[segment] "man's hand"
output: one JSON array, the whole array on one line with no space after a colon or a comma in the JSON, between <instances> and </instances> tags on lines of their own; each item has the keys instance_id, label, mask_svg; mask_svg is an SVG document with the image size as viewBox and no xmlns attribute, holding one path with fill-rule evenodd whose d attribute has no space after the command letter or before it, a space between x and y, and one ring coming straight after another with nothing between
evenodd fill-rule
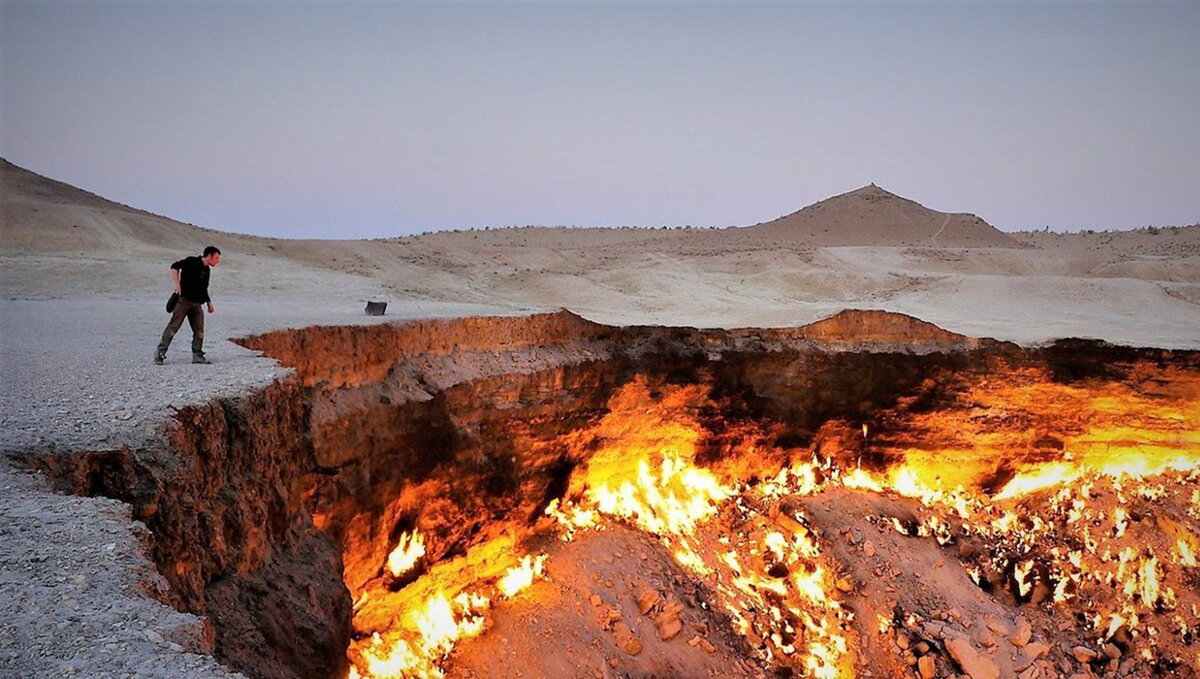
<instances>
[{"instance_id":1,"label":"man's hand","mask_svg":"<svg viewBox=\"0 0 1200 679\"><path fill-rule=\"evenodd\" d=\"M215 313L215 307L211 301L207 303L207 312L210 313Z\"/></svg>"}]
</instances>

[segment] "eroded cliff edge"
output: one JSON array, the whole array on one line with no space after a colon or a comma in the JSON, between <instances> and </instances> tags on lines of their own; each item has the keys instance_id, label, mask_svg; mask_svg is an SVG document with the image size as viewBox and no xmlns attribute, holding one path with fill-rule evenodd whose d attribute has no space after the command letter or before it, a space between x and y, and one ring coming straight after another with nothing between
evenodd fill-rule
<instances>
[{"instance_id":1,"label":"eroded cliff edge","mask_svg":"<svg viewBox=\"0 0 1200 679\"><path fill-rule=\"evenodd\" d=\"M940 370L958 373L993 370L993 363L1049 360L1069 371L1079 346L1040 357L1011 345L956 335L910 317L880 312L846 312L804 328L700 331L686 328L611 328L563 312L519 318L472 318L363 327L315 327L247 337L240 342L295 369L297 373L254 393L181 410L168 429L169 445L161 449L96 451L32 460L77 493L110 496L129 502L154 534L152 556L173 587L167 598L176 606L208 617L216 657L254 677L329 677L342 672L351 631L351 591L380 576L381 565L397 535L419 523L434 537L428 547L430 560L458 553L512 522L529 521L562 490L579 457L554 442L601 416L612 391L638 374L659 383L710 382L724 415L769 418L778 444L811 441L823 422L834 417L865 421Z\"/></svg>"}]
</instances>

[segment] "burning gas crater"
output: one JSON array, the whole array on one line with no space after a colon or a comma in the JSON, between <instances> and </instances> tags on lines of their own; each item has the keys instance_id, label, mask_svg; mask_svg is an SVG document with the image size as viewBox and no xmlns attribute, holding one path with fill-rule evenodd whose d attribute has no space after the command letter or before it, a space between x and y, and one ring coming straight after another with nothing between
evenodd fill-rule
<instances>
[{"instance_id":1,"label":"burning gas crater","mask_svg":"<svg viewBox=\"0 0 1200 679\"><path fill-rule=\"evenodd\" d=\"M770 422L714 417L710 386L656 385L637 377L615 392L603 417L554 441L579 462L540 517L438 562L426 561L426 543L439 538L416 525L399 536L380 577L354 592L356 638L349 651L352 677L531 676L662 676L941 677L1200 676L1200 377L1142 364L1121 381L1057 382L1039 368L1013 368L972 384L928 383L868 421L831 420L804 444L779 444Z\"/></svg>"}]
</instances>

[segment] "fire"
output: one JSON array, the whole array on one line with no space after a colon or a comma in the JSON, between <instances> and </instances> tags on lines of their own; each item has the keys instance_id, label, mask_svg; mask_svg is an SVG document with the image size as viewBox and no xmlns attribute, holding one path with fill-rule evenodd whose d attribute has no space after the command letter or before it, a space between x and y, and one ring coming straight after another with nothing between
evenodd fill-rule
<instances>
[{"instance_id":1,"label":"fire","mask_svg":"<svg viewBox=\"0 0 1200 679\"><path fill-rule=\"evenodd\" d=\"M395 549L389 555L387 561L388 568L392 575L399 576L406 574L413 569L420 558L426 554L423 536L418 532L402 534Z\"/></svg>"},{"instance_id":2,"label":"fire","mask_svg":"<svg viewBox=\"0 0 1200 679\"><path fill-rule=\"evenodd\" d=\"M547 555L542 554L535 557L528 555L524 556L518 564L508 570L502 578L498 581L497 586L501 593L507 598L511 598L531 585L536 578L542 576Z\"/></svg>"},{"instance_id":3,"label":"fire","mask_svg":"<svg viewBox=\"0 0 1200 679\"><path fill-rule=\"evenodd\" d=\"M855 649L864 634L892 635L905 624L879 613L857 622L843 601L855 588L841 579L829 540L793 501L843 488L912 498L922 511L915 517L883 516L877 526L916 539L931 539L966 570L971 580L1013 604L1073 612L1055 636L1069 629L1081 639L1133 648L1122 662L1164 662L1162 647L1200 632L1200 597L1193 591L1200 552L1200 428L1200 389L1158 394L1121 384L1065 385L1034 369L1018 369L966 387L942 409L907 412L901 407L859 435L848 423L853 452L790 450L768 465L752 433L724 441L720 466L706 467L697 460L707 430L699 412L715 410L706 389L698 385L651 388L645 379L635 379L616 392L595 425L564 436L560 442L580 462L565 494L546 508L548 530L563 540L621 523L653 535L704 588L764 666L786 667L803 677L839 678L855 676ZM545 576L546 554L516 556L511 544L491 547L490 567L473 566L451 586L441 583L408 600L398 623L358 645L354 671L363 677L441 677L440 664L459 641L485 632L491 607L529 592L532 582ZM425 537L404 533L386 561L392 575L410 574L425 554ZM432 572L405 589L439 578Z\"/></svg>"},{"instance_id":4,"label":"fire","mask_svg":"<svg viewBox=\"0 0 1200 679\"><path fill-rule=\"evenodd\" d=\"M645 408L652 400L644 379L630 383L612 399L609 413L591 433L602 444L589 461L583 491L585 500L577 517L583 521L593 520L590 510L615 518L624 519L655 535L686 535L692 533L699 522L715 515L718 503L730 497L733 490L716 479L712 473L693 464L702 427L685 405L701 398L701 389L683 388L668 393L657 408ZM574 527L583 527L584 523L575 521Z\"/></svg>"},{"instance_id":5,"label":"fire","mask_svg":"<svg viewBox=\"0 0 1200 679\"><path fill-rule=\"evenodd\" d=\"M1197 557L1198 550L1195 537L1192 535L1190 540L1186 537L1180 537L1177 543L1176 547L1179 557L1179 563L1184 566L1189 567L1194 567L1198 566Z\"/></svg>"},{"instance_id":6,"label":"fire","mask_svg":"<svg viewBox=\"0 0 1200 679\"><path fill-rule=\"evenodd\" d=\"M361 651L365 672L371 677L405 677L436 678L444 676L435 660L447 654L459 640L477 635L483 630L486 619L482 613L491 603L486 597L461 593L451 601L439 592L405 618L403 626L415 639L396 638L390 643L377 633L372 636L370 645Z\"/></svg>"}]
</instances>

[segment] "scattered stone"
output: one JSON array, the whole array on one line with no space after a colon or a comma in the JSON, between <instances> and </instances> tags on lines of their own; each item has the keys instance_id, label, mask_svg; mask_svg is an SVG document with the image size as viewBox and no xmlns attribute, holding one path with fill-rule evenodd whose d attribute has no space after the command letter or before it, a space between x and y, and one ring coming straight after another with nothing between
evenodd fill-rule
<instances>
[{"instance_id":1,"label":"scattered stone","mask_svg":"<svg viewBox=\"0 0 1200 679\"><path fill-rule=\"evenodd\" d=\"M1098 658L1100 654L1093 650L1084 646L1075 646L1071 651L1072 656L1081 663L1087 663Z\"/></svg>"},{"instance_id":2,"label":"scattered stone","mask_svg":"<svg viewBox=\"0 0 1200 679\"><path fill-rule=\"evenodd\" d=\"M662 600L661 595L655 590L648 585L643 584L639 589L635 595L635 600L637 603L641 614L646 615Z\"/></svg>"},{"instance_id":3,"label":"scattered stone","mask_svg":"<svg viewBox=\"0 0 1200 679\"><path fill-rule=\"evenodd\" d=\"M624 622L619 622L615 626L613 631L616 643L621 650L630 655L635 656L641 653L643 649L643 643Z\"/></svg>"},{"instance_id":4,"label":"scattered stone","mask_svg":"<svg viewBox=\"0 0 1200 679\"><path fill-rule=\"evenodd\" d=\"M660 638L665 641L670 639L677 635L682 629L682 623L679 619L679 615L682 611L683 605L672 596L663 606L662 610L654 619Z\"/></svg>"},{"instance_id":5,"label":"scattered stone","mask_svg":"<svg viewBox=\"0 0 1200 679\"><path fill-rule=\"evenodd\" d=\"M965 638L955 638L946 641L946 648L956 663L973 679L1000 679L1000 670L996 663L981 655Z\"/></svg>"},{"instance_id":6,"label":"scattered stone","mask_svg":"<svg viewBox=\"0 0 1200 679\"><path fill-rule=\"evenodd\" d=\"M919 673L922 679L934 679L936 676L936 666L934 658L931 656L926 655L919 658L917 664Z\"/></svg>"},{"instance_id":7,"label":"scattered stone","mask_svg":"<svg viewBox=\"0 0 1200 679\"><path fill-rule=\"evenodd\" d=\"M1040 657L1049 651L1049 645L1039 642L1029 644L1023 648L1014 661L1014 669L1019 672L1029 667Z\"/></svg>"},{"instance_id":8,"label":"scattered stone","mask_svg":"<svg viewBox=\"0 0 1200 679\"><path fill-rule=\"evenodd\" d=\"M658 626L659 636L664 642L673 638L682 630L682 623L676 619L667 622Z\"/></svg>"},{"instance_id":9,"label":"scattered stone","mask_svg":"<svg viewBox=\"0 0 1200 679\"><path fill-rule=\"evenodd\" d=\"M616 607L602 607L598 613L598 616L601 627L606 630L613 629L614 624L621 620L623 616L621 609Z\"/></svg>"},{"instance_id":10,"label":"scattered stone","mask_svg":"<svg viewBox=\"0 0 1200 679\"><path fill-rule=\"evenodd\" d=\"M1032 626L1023 618L1018 618L1015 630L1008 640L1018 647L1023 647L1028 644L1032 636Z\"/></svg>"}]
</instances>

